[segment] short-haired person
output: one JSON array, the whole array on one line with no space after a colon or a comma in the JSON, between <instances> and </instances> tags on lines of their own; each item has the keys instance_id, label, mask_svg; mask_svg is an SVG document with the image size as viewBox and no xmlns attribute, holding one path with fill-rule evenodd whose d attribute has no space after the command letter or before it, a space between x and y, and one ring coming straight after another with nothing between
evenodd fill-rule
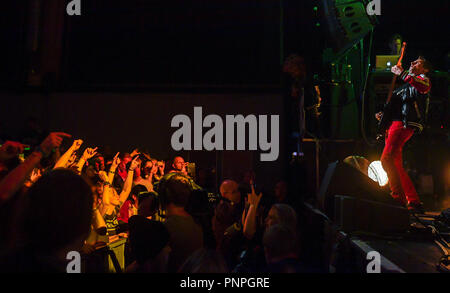
<instances>
[{"instance_id":1,"label":"short-haired person","mask_svg":"<svg viewBox=\"0 0 450 293\"><path fill-rule=\"evenodd\" d=\"M410 178L403 167L402 154L402 149L405 144L413 135L416 130L420 131L424 128L423 123L426 113L425 107L427 96L431 89L431 83L426 74L430 72L431 66L429 62L423 57L419 56L417 60L413 61L410 66L409 70L404 70L401 65L392 67L391 71L406 83L395 91L391 101L391 112L392 122L388 129L383 152L381 158L382 165L388 175L392 197L401 203L407 206L410 211L424 213L423 208L415 188ZM376 114L377 120L381 119L381 112Z\"/></svg>"},{"instance_id":2,"label":"short-haired person","mask_svg":"<svg viewBox=\"0 0 450 293\"><path fill-rule=\"evenodd\" d=\"M167 215L167 219L164 223L169 232L170 236L169 246L171 247L171 251L169 259L169 272L177 272L180 267L193 252L203 247L203 231L200 225L195 222L193 218L185 209L189 201L192 191L188 179L182 175L176 174L169 178L165 185L163 192L164 193L159 195L165 197Z\"/></svg>"},{"instance_id":3,"label":"short-haired person","mask_svg":"<svg viewBox=\"0 0 450 293\"><path fill-rule=\"evenodd\" d=\"M131 250L135 257L135 261L127 267L126 272L131 273L163 273L167 272L168 257L170 252L169 241L169 233L162 222L152 221L142 216L136 215L129 218L129 241Z\"/></svg>"},{"instance_id":4,"label":"short-haired person","mask_svg":"<svg viewBox=\"0 0 450 293\"><path fill-rule=\"evenodd\" d=\"M168 173L179 172L185 175L188 175L186 167L187 165L183 157L179 156L178 156L173 159L172 168L172 170Z\"/></svg>"},{"instance_id":5,"label":"short-haired person","mask_svg":"<svg viewBox=\"0 0 450 293\"><path fill-rule=\"evenodd\" d=\"M224 180L220 187L220 193L222 198L215 208L212 220L212 228L218 249L225 249L224 253L227 254L233 249L229 247L231 238L237 236L232 233L242 230L242 219L241 219L244 207L243 200L241 199L241 195L238 183L232 180ZM223 242L225 236L225 244Z\"/></svg>"}]
</instances>

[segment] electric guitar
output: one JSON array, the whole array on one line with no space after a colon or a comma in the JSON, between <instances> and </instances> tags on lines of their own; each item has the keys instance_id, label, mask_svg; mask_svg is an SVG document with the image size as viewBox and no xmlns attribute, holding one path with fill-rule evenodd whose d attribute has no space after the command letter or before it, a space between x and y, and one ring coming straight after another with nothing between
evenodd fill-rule
<instances>
[{"instance_id":1,"label":"electric guitar","mask_svg":"<svg viewBox=\"0 0 450 293\"><path fill-rule=\"evenodd\" d=\"M392 117L391 100L395 86L397 78L397 75L394 75L394 76L391 83L389 93L381 115L381 118L378 123L377 130L377 140L378 140L385 136L387 129L392 121ZM400 57L396 65L401 66L406 46L406 42L403 42L402 46L401 51Z\"/></svg>"}]
</instances>

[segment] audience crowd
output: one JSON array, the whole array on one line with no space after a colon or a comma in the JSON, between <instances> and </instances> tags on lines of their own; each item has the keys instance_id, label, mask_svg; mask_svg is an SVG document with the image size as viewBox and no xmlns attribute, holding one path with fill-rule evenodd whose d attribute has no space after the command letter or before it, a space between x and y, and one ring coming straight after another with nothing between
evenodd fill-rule
<instances>
[{"instance_id":1,"label":"audience crowd","mask_svg":"<svg viewBox=\"0 0 450 293\"><path fill-rule=\"evenodd\" d=\"M2 223L0 230L0 270L6 272L65 272L68 261L66 257L68 252L77 251L81 253L86 272L95 271L92 264L107 245L125 238L125 272L170 272L193 273L260 272L325 272L320 249L311 239L316 239L302 213L305 205L295 201L285 181L279 181L272 192L263 192L255 187L255 172L247 172L241 183L230 179L222 181L218 191L203 187L204 176L193 174L189 164L180 155L169 162L156 159L147 152L136 149L129 153L117 153L113 156L109 149L89 146L82 149L83 141L63 132L53 132L40 142L35 141L28 144L5 140L0 148L0 216ZM68 141L70 147L62 149Z\"/></svg>"}]
</instances>

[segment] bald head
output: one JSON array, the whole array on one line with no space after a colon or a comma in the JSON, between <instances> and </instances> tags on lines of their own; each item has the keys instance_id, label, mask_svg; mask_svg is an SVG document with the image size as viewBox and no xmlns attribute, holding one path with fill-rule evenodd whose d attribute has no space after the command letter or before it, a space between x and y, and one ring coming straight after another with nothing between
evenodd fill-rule
<instances>
[{"instance_id":1,"label":"bald head","mask_svg":"<svg viewBox=\"0 0 450 293\"><path fill-rule=\"evenodd\" d=\"M241 200L241 195L239 191L239 186L236 181L230 180L224 180L220 186L220 190L221 196L226 198L234 203L239 203Z\"/></svg>"},{"instance_id":2,"label":"bald head","mask_svg":"<svg viewBox=\"0 0 450 293\"><path fill-rule=\"evenodd\" d=\"M183 158L179 156L178 156L174 158L172 168L173 166L173 169L177 171L181 171L183 168L183 164L184 166L185 162Z\"/></svg>"}]
</instances>

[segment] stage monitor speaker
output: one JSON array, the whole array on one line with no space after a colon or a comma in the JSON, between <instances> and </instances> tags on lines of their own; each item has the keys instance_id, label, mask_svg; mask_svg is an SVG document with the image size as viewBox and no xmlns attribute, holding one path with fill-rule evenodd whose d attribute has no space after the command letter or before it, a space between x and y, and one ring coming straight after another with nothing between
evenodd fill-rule
<instances>
[{"instance_id":1,"label":"stage monitor speaker","mask_svg":"<svg viewBox=\"0 0 450 293\"><path fill-rule=\"evenodd\" d=\"M400 206L397 202L373 180L366 176L358 170L347 164L342 162L337 161L329 164L321 185L318 196L318 201L319 207L330 219L334 219L335 199L335 195L343 195L385 204L395 206Z\"/></svg>"},{"instance_id":2,"label":"stage monitor speaker","mask_svg":"<svg viewBox=\"0 0 450 293\"><path fill-rule=\"evenodd\" d=\"M369 16L366 12L367 1L349 0L323 0L322 3L324 11L324 18L328 25L327 27L335 54L338 56L350 48L372 30L377 22L376 16Z\"/></svg>"}]
</instances>

